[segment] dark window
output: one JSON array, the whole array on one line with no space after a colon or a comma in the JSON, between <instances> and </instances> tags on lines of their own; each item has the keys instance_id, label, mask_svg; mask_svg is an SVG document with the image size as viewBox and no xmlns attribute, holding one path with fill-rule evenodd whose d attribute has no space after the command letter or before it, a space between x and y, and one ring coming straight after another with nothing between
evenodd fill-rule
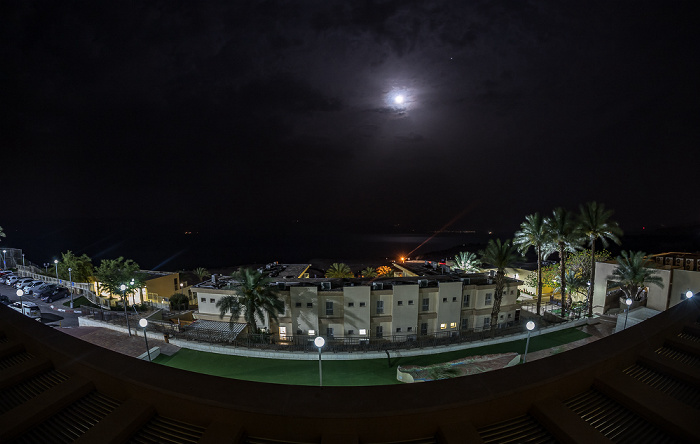
<instances>
[{"instance_id":1,"label":"dark window","mask_svg":"<svg viewBox=\"0 0 700 444\"><path fill-rule=\"evenodd\" d=\"M364 302L360 302L360 307L365 307L366 305L366 303Z\"/></svg>"},{"instance_id":2,"label":"dark window","mask_svg":"<svg viewBox=\"0 0 700 444\"><path fill-rule=\"evenodd\" d=\"M303 333L304 332L300 329L297 330L297 335L302 335Z\"/></svg>"},{"instance_id":3,"label":"dark window","mask_svg":"<svg viewBox=\"0 0 700 444\"><path fill-rule=\"evenodd\" d=\"M400 333L402 331L401 327L397 327L396 330L397 333Z\"/></svg>"},{"instance_id":4,"label":"dark window","mask_svg":"<svg viewBox=\"0 0 700 444\"><path fill-rule=\"evenodd\" d=\"M423 335L427 335L428 333L428 324L426 323L422 323L421 325L421 329L420 334Z\"/></svg>"},{"instance_id":5,"label":"dark window","mask_svg":"<svg viewBox=\"0 0 700 444\"><path fill-rule=\"evenodd\" d=\"M376 337L380 338L383 337L383 327L381 326L377 326L376 329Z\"/></svg>"},{"instance_id":6,"label":"dark window","mask_svg":"<svg viewBox=\"0 0 700 444\"><path fill-rule=\"evenodd\" d=\"M313 306L313 304L311 303L307 303L307 308L312 308Z\"/></svg>"},{"instance_id":7,"label":"dark window","mask_svg":"<svg viewBox=\"0 0 700 444\"><path fill-rule=\"evenodd\" d=\"M470 303L470 296L469 294L465 294L463 297L463 307L469 307Z\"/></svg>"},{"instance_id":8,"label":"dark window","mask_svg":"<svg viewBox=\"0 0 700 444\"><path fill-rule=\"evenodd\" d=\"M210 303L215 303L215 299L214 298L210 298Z\"/></svg>"},{"instance_id":9,"label":"dark window","mask_svg":"<svg viewBox=\"0 0 700 444\"><path fill-rule=\"evenodd\" d=\"M302 305L302 303L300 302L296 302L295 305L295 307L301 307Z\"/></svg>"},{"instance_id":10,"label":"dark window","mask_svg":"<svg viewBox=\"0 0 700 444\"><path fill-rule=\"evenodd\" d=\"M429 311L429 298L423 298L422 303L422 311Z\"/></svg>"},{"instance_id":11,"label":"dark window","mask_svg":"<svg viewBox=\"0 0 700 444\"><path fill-rule=\"evenodd\" d=\"M377 314L383 314L384 312L384 301L378 300L377 303Z\"/></svg>"},{"instance_id":12,"label":"dark window","mask_svg":"<svg viewBox=\"0 0 700 444\"><path fill-rule=\"evenodd\" d=\"M333 315L333 301L326 301L326 315Z\"/></svg>"},{"instance_id":13,"label":"dark window","mask_svg":"<svg viewBox=\"0 0 700 444\"><path fill-rule=\"evenodd\" d=\"M408 305L413 305L414 303L414 301L413 300L409 300L408 303Z\"/></svg>"},{"instance_id":14,"label":"dark window","mask_svg":"<svg viewBox=\"0 0 700 444\"><path fill-rule=\"evenodd\" d=\"M334 331L335 330L331 327L327 327L326 332L327 337L333 337Z\"/></svg>"},{"instance_id":15,"label":"dark window","mask_svg":"<svg viewBox=\"0 0 700 444\"><path fill-rule=\"evenodd\" d=\"M348 334L347 332L348 335L352 335L354 334L354 330L348 330Z\"/></svg>"},{"instance_id":16,"label":"dark window","mask_svg":"<svg viewBox=\"0 0 700 444\"><path fill-rule=\"evenodd\" d=\"M206 298L204 297L202 297L201 300L201 302L206 302Z\"/></svg>"},{"instance_id":17,"label":"dark window","mask_svg":"<svg viewBox=\"0 0 700 444\"><path fill-rule=\"evenodd\" d=\"M403 301L398 301L398 305L401 306L403 305Z\"/></svg>"},{"instance_id":18,"label":"dark window","mask_svg":"<svg viewBox=\"0 0 700 444\"><path fill-rule=\"evenodd\" d=\"M453 297L452 300L452 302L456 302L457 301L457 297Z\"/></svg>"},{"instance_id":19,"label":"dark window","mask_svg":"<svg viewBox=\"0 0 700 444\"><path fill-rule=\"evenodd\" d=\"M461 320L461 329L464 330L468 329L468 319L465 318Z\"/></svg>"},{"instance_id":20,"label":"dark window","mask_svg":"<svg viewBox=\"0 0 700 444\"><path fill-rule=\"evenodd\" d=\"M485 305L492 305L492 295L491 293L487 293L485 296Z\"/></svg>"},{"instance_id":21,"label":"dark window","mask_svg":"<svg viewBox=\"0 0 700 444\"><path fill-rule=\"evenodd\" d=\"M349 302L348 305L348 307L354 307L354 302Z\"/></svg>"},{"instance_id":22,"label":"dark window","mask_svg":"<svg viewBox=\"0 0 700 444\"><path fill-rule=\"evenodd\" d=\"M443 303L446 302L447 302L447 298L443 298Z\"/></svg>"},{"instance_id":23,"label":"dark window","mask_svg":"<svg viewBox=\"0 0 700 444\"><path fill-rule=\"evenodd\" d=\"M407 331L410 332L412 332L412 330L413 332L412 327L407 327Z\"/></svg>"},{"instance_id":24,"label":"dark window","mask_svg":"<svg viewBox=\"0 0 700 444\"><path fill-rule=\"evenodd\" d=\"M179 288L178 287L178 279L176 278L174 278L174 288L176 292Z\"/></svg>"}]
</instances>

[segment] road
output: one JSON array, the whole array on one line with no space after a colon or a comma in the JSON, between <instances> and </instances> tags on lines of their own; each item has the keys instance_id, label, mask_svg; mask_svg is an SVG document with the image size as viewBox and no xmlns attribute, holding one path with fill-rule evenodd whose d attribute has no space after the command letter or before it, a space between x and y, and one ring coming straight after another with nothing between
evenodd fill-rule
<instances>
[{"instance_id":1,"label":"road","mask_svg":"<svg viewBox=\"0 0 700 444\"><path fill-rule=\"evenodd\" d=\"M79 313L74 313L70 308L62 305L71 299L67 298L49 304L41 301L41 300L30 295L26 295L21 298L25 301L30 301L36 303L39 307L41 311L41 322L48 325L66 327L78 327L78 321ZM13 287L4 284L0 284L0 294L8 296L12 302L19 301L19 297L15 294L17 290ZM80 310L78 307L76 310Z\"/></svg>"}]
</instances>

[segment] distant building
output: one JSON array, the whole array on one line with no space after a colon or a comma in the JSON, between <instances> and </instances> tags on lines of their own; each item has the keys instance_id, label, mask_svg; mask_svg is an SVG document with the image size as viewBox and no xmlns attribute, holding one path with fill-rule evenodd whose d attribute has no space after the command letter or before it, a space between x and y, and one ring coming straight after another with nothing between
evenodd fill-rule
<instances>
[{"instance_id":1,"label":"distant building","mask_svg":"<svg viewBox=\"0 0 700 444\"><path fill-rule=\"evenodd\" d=\"M487 273L458 275L438 274L423 276L366 279L362 278L334 279L289 277L300 275L289 272L273 278L276 282L276 292L285 304L285 311L278 315L278 322L273 324L269 319L258 319L258 325L279 334L280 338L297 335L355 338L383 337L395 340L410 340L416 336L436 333L455 334L460 330L475 329L489 329L495 291L495 279ZM192 286L192 291L197 299L199 308L198 318L211 320L221 320L215 303L225 295L235 295L235 291L227 288L233 280L214 277L212 280ZM499 327L511 325L519 319L519 306L516 301L521 281L507 277L498 321ZM303 268L307 265L286 265L288 270Z\"/></svg>"}]
</instances>

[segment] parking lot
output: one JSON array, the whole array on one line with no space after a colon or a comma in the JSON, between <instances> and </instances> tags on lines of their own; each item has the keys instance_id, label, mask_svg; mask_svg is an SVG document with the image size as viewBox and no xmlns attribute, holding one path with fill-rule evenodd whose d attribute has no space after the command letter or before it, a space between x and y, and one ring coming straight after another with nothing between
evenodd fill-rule
<instances>
[{"instance_id":1,"label":"parking lot","mask_svg":"<svg viewBox=\"0 0 700 444\"><path fill-rule=\"evenodd\" d=\"M78 327L78 321L79 313L75 313L70 308L62 305L70 300L70 297L51 303L46 303L37 298L30 295L26 295L22 297L22 301L30 301L36 303L39 307L41 311L41 322L48 325L67 327ZM0 284L0 294L7 296L13 302L20 300L16 293L17 291L14 287L3 284Z\"/></svg>"}]
</instances>

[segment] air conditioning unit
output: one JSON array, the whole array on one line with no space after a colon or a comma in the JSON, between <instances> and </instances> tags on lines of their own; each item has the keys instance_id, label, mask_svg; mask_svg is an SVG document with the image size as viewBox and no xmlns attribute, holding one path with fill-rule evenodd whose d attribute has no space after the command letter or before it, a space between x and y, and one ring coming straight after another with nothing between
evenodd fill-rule
<instances>
[{"instance_id":1,"label":"air conditioning unit","mask_svg":"<svg viewBox=\"0 0 700 444\"><path fill-rule=\"evenodd\" d=\"M471 280L470 278L460 278L461 281L465 284L469 285Z\"/></svg>"},{"instance_id":2,"label":"air conditioning unit","mask_svg":"<svg viewBox=\"0 0 700 444\"><path fill-rule=\"evenodd\" d=\"M418 284L420 288L424 288L428 286L428 280L426 279L419 279L418 282Z\"/></svg>"},{"instance_id":3,"label":"air conditioning unit","mask_svg":"<svg viewBox=\"0 0 700 444\"><path fill-rule=\"evenodd\" d=\"M322 282L321 285L321 290L330 291L331 289L331 282Z\"/></svg>"},{"instance_id":4,"label":"air conditioning unit","mask_svg":"<svg viewBox=\"0 0 700 444\"><path fill-rule=\"evenodd\" d=\"M373 283L372 284L372 290L383 290L384 286L384 284L379 282L375 282Z\"/></svg>"}]
</instances>

